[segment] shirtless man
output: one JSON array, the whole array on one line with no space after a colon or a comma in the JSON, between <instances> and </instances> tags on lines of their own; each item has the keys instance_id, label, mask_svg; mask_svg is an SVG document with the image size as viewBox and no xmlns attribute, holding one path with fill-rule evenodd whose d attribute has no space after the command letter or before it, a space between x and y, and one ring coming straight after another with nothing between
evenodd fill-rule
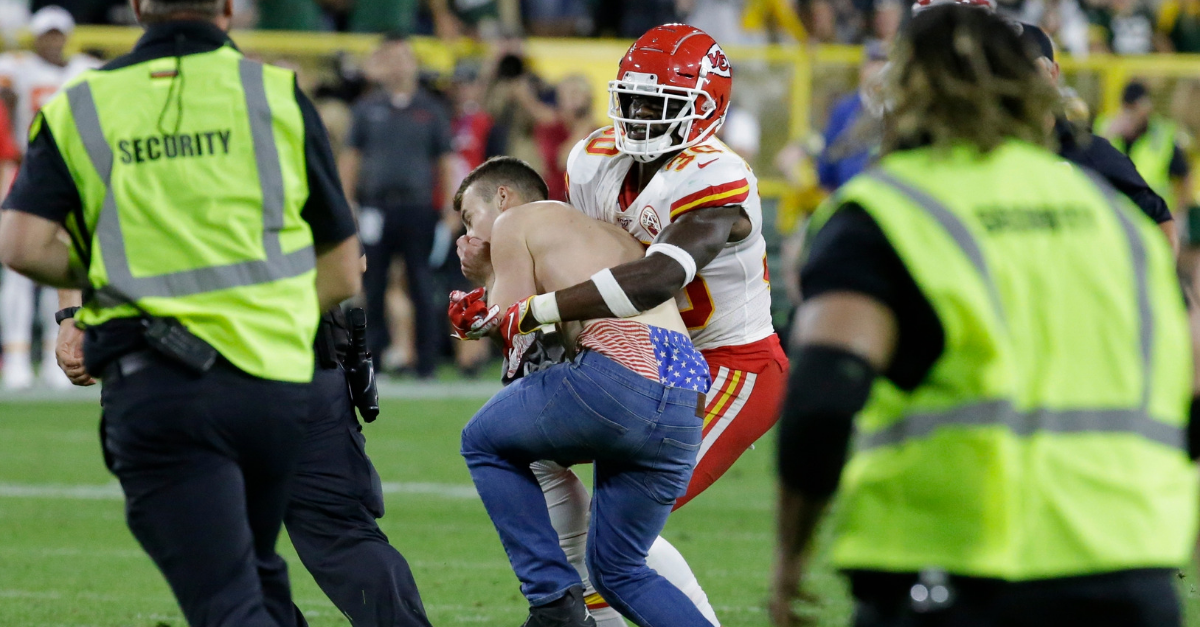
<instances>
[{"instance_id":1,"label":"shirtless man","mask_svg":"<svg viewBox=\"0 0 1200 627\"><path fill-rule=\"evenodd\" d=\"M701 443L703 400L711 381L706 363L693 345L673 300L624 320L603 319L565 325L561 331L574 351L571 361L524 375L490 400L463 429L462 450L477 489L496 527L532 610L525 627L571 627L595 625L584 607L581 578L561 548L539 483L529 465L547 458L562 463L595 460L593 512L588 533L587 562L593 584L609 603L639 625L705 627L711 625L685 594L645 564L648 550L663 527L676 499L685 494ZM509 361L508 375L519 369L533 337L519 331L535 295L574 285L607 268L644 256L641 245L621 229L592 219L562 203L542 201L508 208L509 195L545 198L545 183L527 164L511 157L488 161L465 179L454 202L470 235L490 242L496 277L487 304L504 314L498 329Z\"/></svg>"}]
</instances>

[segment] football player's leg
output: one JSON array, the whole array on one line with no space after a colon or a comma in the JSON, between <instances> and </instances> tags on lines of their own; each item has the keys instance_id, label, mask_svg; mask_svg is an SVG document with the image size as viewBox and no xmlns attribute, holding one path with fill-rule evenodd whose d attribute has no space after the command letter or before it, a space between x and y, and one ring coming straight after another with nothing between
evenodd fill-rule
<instances>
[{"instance_id":1,"label":"football player's leg","mask_svg":"<svg viewBox=\"0 0 1200 627\"><path fill-rule=\"evenodd\" d=\"M590 515L591 498L586 488L573 470L549 461L534 462L531 467L541 486L546 500L552 524L559 535L559 542L570 563L578 572L583 582L587 607L598 627L626 627L625 620L595 590L591 583L586 566L586 546Z\"/></svg>"},{"instance_id":2,"label":"football player's leg","mask_svg":"<svg viewBox=\"0 0 1200 627\"><path fill-rule=\"evenodd\" d=\"M651 547L647 557L647 565L652 569L657 572L678 588L694 603L699 611L716 627L720 627L720 623L705 593L685 559L673 545L660 536L655 541Z\"/></svg>"},{"instance_id":3,"label":"football player's leg","mask_svg":"<svg viewBox=\"0 0 1200 627\"><path fill-rule=\"evenodd\" d=\"M55 315L58 310L58 296L56 288L42 287L39 294L38 315L42 325L42 339L43 349L40 373L43 383L53 388L60 389L67 389L73 386L64 372L58 367L55 349L58 333L58 326L55 320Z\"/></svg>"},{"instance_id":4,"label":"football player's leg","mask_svg":"<svg viewBox=\"0 0 1200 627\"><path fill-rule=\"evenodd\" d=\"M30 345L32 332L34 284L31 280L5 267L0 285L0 318L3 322L3 353L4 363L3 372L4 386L9 389L29 387L33 382L33 374L30 359Z\"/></svg>"},{"instance_id":5,"label":"football player's leg","mask_svg":"<svg viewBox=\"0 0 1200 627\"><path fill-rule=\"evenodd\" d=\"M773 426L778 417L779 406L786 388L787 372L785 363L772 361L754 371L737 369L712 364L714 382L707 396L704 429L704 439L698 454L698 461L686 494L675 505L676 510L704 491L725 473L738 459L747 450Z\"/></svg>"}]
</instances>

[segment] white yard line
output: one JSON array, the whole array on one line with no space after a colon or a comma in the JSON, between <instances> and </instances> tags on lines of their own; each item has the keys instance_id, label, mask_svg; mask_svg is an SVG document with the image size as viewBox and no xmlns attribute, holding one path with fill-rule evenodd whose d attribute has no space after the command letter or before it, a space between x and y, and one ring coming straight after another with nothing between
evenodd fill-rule
<instances>
[{"instance_id":1,"label":"white yard line","mask_svg":"<svg viewBox=\"0 0 1200 627\"><path fill-rule=\"evenodd\" d=\"M381 398L388 400L487 399L501 389L501 385L495 382L473 381L420 383L414 382L392 382L380 381L379 388ZM3 404L8 403L22 403L26 402L47 403L73 403L93 401L99 402L101 385L84 388L73 388L62 390L42 388L20 391L0 390L0 418L4 413Z\"/></svg>"}]
</instances>

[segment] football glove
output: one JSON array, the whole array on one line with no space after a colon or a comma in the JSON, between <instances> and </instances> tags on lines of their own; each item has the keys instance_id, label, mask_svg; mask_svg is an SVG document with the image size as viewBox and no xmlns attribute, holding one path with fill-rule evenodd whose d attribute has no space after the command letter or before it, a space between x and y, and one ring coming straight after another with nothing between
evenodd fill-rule
<instances>
[{"instance_id":1,"label":"football glove","mask_svg":"<svg viewBox=\"0 0 1200 627\"><path fill-rule=\"evenodd\" d=\"M486 289L481 287L467 293L456 290L451 292L448 313L453 337L462 340L477 340L483 338L497 328L501 321L499 307L494 305L489 307L487 303Z\"/></svg>"}]
</instances>

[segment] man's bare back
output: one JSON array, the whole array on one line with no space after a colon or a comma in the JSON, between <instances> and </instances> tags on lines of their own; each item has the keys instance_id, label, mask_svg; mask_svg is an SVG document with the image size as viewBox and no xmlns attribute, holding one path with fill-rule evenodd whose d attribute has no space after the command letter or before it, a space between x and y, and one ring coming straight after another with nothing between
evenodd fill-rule
<instances>
[{"instance_id":1,"label":"man's bare back","mask_svg":"<svg viewBox=\"0 0 1200 627\"><path fill-rule=\"evenodd\" d=\"M489 302L500 306L502 310L520 299L569 287L588 280L596 272L641 258L646 253L641 244L625 231L614 225L594 220L564 203L552 201L540 201L505 210L495 222L491 239L492 260L497 279L489 295ZM669 301L649 311L628 319L686 334L687 330L673 301Z\"/></svg>"}]
</instances>

